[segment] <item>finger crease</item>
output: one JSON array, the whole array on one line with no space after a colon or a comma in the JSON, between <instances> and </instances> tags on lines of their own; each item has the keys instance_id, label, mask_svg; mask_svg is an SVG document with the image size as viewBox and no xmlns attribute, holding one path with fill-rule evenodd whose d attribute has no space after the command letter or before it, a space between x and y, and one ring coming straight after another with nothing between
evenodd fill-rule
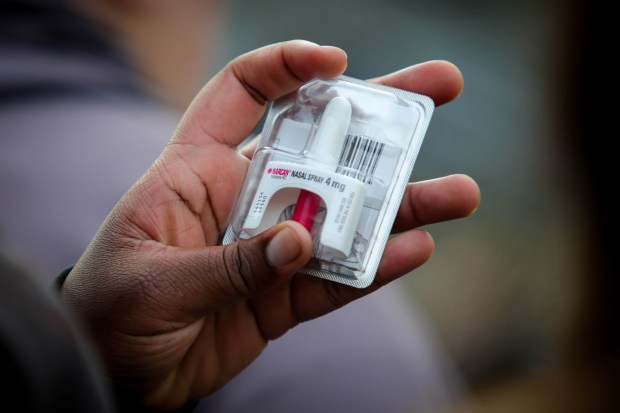
<instances>
[{"instance_id":1,"label":"finger crease","mask_svg":"<svg viewBox=\"0 0 620 413\"><path fill-rule=\"evenodd\" d=\"M237 256L236 264L237 268L237 273L240 274L240 277L244 284L246 291L254 291L254 287L256 283L256 278L253 266L245 260L241 252L241 248L237 248L235 249ZM246 265L243 264L246 263Z\"/></svg>"},{"instance_id":2,"label":"finger crease","mask_svg":"<svg viewBox=\"0 0 620 413\"><path fill-rule=\"evenodd\" d=\"M245 292L240 288L237 282L234 281L238 278L233 276L233 273L229 267L229 260L226 258L229 254L230 246L226 246L222 251L222 259L224 271L230 285L237 295L244 296Z\"/></svg>"},{"instance_id":3,"label":"finger crease","mask_svg":"<svg viewBox=\"0 0 620 413\"><path fill-rule=\"evenodd\" d=\"M298 75L293 70L289 64L284 54L284 49L282 48L280 53L282 62L284 67L290 76L296 81L302 83L306 80L304 79L303 79Z\"/></svg>"},{"instance_id":4,"label":"finger crease","mask_svg":"<svg viewBox=\"0 0 620 413\"><path fill-rule=\"evenodd\" d=\"M420 226L425 225L425 221L421 219L420 215L419 215L417 207L417 203L412 199L411 200L411 212L413 216L414 220L414 222L417 222L417 226Z\"/></svg>"},{"instance_id":5,"label":"finger crease","mask_svg":"<svg viewBox=\"0 0 620 413\"><path fill-rule=\"evenodd\" d=\"M201 183L205 189L206 194L205 196L205 200L212 215L214 219L213 220L215 226L218 234L222 235L222 228L219 222L218 216L214 206L212 198L210 196L210 191L208 190L208 186L206 182L202 176L199 176Z\"/></svg>"},{"instance_id":6,"label":"finger crease","mask_svg":"<svg viewBox=\"0 0 620 413\"><path fill-rule=\"evenodd\" d=\"M210 194L209 186L206 181L201 174L197 172L192 168L191 164L181 157L178 158L184 163L194 176L198 179L204 190L204 202L206 204L213 219L214 226L215 226L218 234L221 235L222 233L222 228L219 222L218 216L212 200ZM173 188L174 191L185 204L195 217L196 216L201 221L204 211L200 211L193 208L191 203L185 198L181 194L176 188Z\"/></svg>"},{"instance_id":7,"label":"finger crease","mask_svg":"<svg viewBox=\"0 0 620 413\"><path fill-rule=\"evenodd\" d=\"M329 281L325 281L323 284L327 299L333 307L333 311L334 310L342 306L341 302L342 302L340 294L338 292L338 287L336 283Z\"/></svg>"},{"instance_id":8,"label":"finger crease","mask_svg":"<svg viewBox=\"0 0 620 413\"><path fill-rule=\"evenodd\" d=\"M268 101L267 97L263 94L256 88L249 83L241 73L237 70L235 64L232 67L232 73L248 94L252 97L255 102L261 106L264 106Z\"/></svg>"}]
</instances>

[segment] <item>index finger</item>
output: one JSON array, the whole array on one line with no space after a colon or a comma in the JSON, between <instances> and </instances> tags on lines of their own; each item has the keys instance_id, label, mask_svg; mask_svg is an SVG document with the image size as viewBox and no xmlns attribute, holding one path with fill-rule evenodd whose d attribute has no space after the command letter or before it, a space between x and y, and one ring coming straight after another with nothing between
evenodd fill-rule
<instances>
[{"instance_id":1,"label":"index finger","mask_svg":"<svg viewBox=\"0 0 620 413\"><path fill-rule=\"evenodd\" d=\"M453 63L438 60L426 62L411 66L390 74L368 80L369 81L410 91L423 94L432 98L436 106L438 106L456 99L461 93L463 89L463 78L459 69ZM240 149L240 153L249 159L251 159L259 139L255 138Z\"/></svg>"},{"instance_id":2,"label":"index finger","mask_svg":"<svg viewBox=\"0 0 620 413\"><path fill-rule=\"evenodd\" d=\"M189 107L175 139L179 142L196 144L214 142L222 143L234 147L241 143L253 130L263 115L266 108L266 103L292 92L315 77L333 78L343 73L347 63L346 53L339 48L328 46L321 46L307 41L295 40L266 46L240 56L232 61L206 84Z\"/></svg>"},{"instance_id":3,"label":"index finger","mask_svg":"<svg viewBox=\"0 0 620 413\"><path fill-rule=\"evenodd\" d=\"M422 94L431 97L437 107L455 99L461 94L464 84L463 77L459 69L450 62L439 60L422 63L408 67L390 74L372 79L370 81L405 90Z\"/></svg>"}]
</instances>

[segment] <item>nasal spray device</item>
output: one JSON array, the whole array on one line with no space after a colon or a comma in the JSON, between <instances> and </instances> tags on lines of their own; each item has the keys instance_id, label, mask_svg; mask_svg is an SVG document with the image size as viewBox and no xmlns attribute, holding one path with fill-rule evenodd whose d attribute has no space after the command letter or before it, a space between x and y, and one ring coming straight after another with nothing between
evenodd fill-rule
<instances>
[{"instance_id":1,"label":"nasal spray device","mask_svg":"<svg viewBox=\"0 0 620 413\"><path fill-rule=\"evenodd\" d=\"M254 236L282 221L291 219L300 223L310 232L314 240L313 258L300 272L360 288L370 285L374 278L434 108L432 100L425 96L344 76L329 80L316 79L306 84L294 93L272 103L263 126L261 137L239 196L224 238L225 244Z\"/></svg>"}]
</instances>

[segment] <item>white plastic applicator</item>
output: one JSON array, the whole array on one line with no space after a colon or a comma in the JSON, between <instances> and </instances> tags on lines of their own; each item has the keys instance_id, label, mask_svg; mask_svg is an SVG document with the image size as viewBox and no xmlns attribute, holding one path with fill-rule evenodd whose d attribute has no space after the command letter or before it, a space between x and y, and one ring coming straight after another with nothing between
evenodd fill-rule
<instances>
[{"instance_id":1,"label":"white plastic applicator","mask_svg":"<svg viewBox=\"0 0 620 413\"><path fill-rule=\"evenodd\" d=\"M335 97L327 104L323 114L316 133L308 151L309 155L308 163L319 163L313 160L320 160L320 166L333 165L333 171L336 168L349 126L352 112L351 105L347 99L342 97ZM292 219L300 223L309 231L311 231L314 223L318 208L321 202L321 198L316 194L310 191L301 189L293 214Z\"/></svg>"}]
</instances>

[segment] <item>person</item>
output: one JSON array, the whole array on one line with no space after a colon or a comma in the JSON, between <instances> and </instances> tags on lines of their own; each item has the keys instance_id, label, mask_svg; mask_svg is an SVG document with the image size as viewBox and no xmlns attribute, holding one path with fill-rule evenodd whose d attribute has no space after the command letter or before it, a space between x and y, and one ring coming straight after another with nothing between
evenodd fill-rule
<instances>
[{"instance_id":1,"label":"person","mask_svg":"<svg viewBox=\"0 0 620 413\"><path fill-rule=\"evenodd\" d=\"M208 82L188 108L173 137L160 156L114 207L81 257L61 282L60 298L88 332L102 363L124 406L139 405L166 411L182 408L214 392L251 363L268 344L298 324L322 316L376 290L425 263L435 248L431 237L418 227L471 214L479 203L479 189L471 178L459 175L409 185L393 229L398 235L389 240L374 284L366 289L357 289L296 272L309 260L313 244L309 233L298 223L286 221L250 239L224 246L218 244L236 196L235 188L240 188L250 159L238 147L263 115L267 103L294 90L315 77L333 78L346 69L346 54L340 49L299 41L287 41L252 51L234 60ZM427 94L438 103L449 101L459 94L463 81L456 67L446 62L429 62L373 80L380 83ZM32 342L25 336L24 341L47 348L48 342Z\"/></svg>"},{"instance_id":2,"label":"person","mask_svg":"<svg viewBox=\"0 0 620 413\"><path fill-rule=\"evenodd\" d=\"M56 0L11 0L0 4L0 122L3 132L0 160L0 242L5 251L42 279L49 279L79 258L100 225L120 197L163 150L202 79L215 36L208 32L217 20L217 2L122 2L106 0L71 2ZM374 411L381 408L396 411L411 405L421 412L462 395L461 381L421 310L396 286L391 286L311 323L305 323L264 349L253 364L201 402L198 410L319 411L328 409ZM452 66L435 63L430 74L426 65L414 71L422 79L448 76L451 80L443 83L446 90L425 89L424 84L410 79L409 72L395 85L433 94L438 105L457 96L462 80ZM213 98L213 105L227 106L229 93ZM238 125L239 111L228 127ZM223 220L224 207L218 211L218 219ZM242 173L241 165L237 165L235 176Z\"/></svg>"}]
</instances>

